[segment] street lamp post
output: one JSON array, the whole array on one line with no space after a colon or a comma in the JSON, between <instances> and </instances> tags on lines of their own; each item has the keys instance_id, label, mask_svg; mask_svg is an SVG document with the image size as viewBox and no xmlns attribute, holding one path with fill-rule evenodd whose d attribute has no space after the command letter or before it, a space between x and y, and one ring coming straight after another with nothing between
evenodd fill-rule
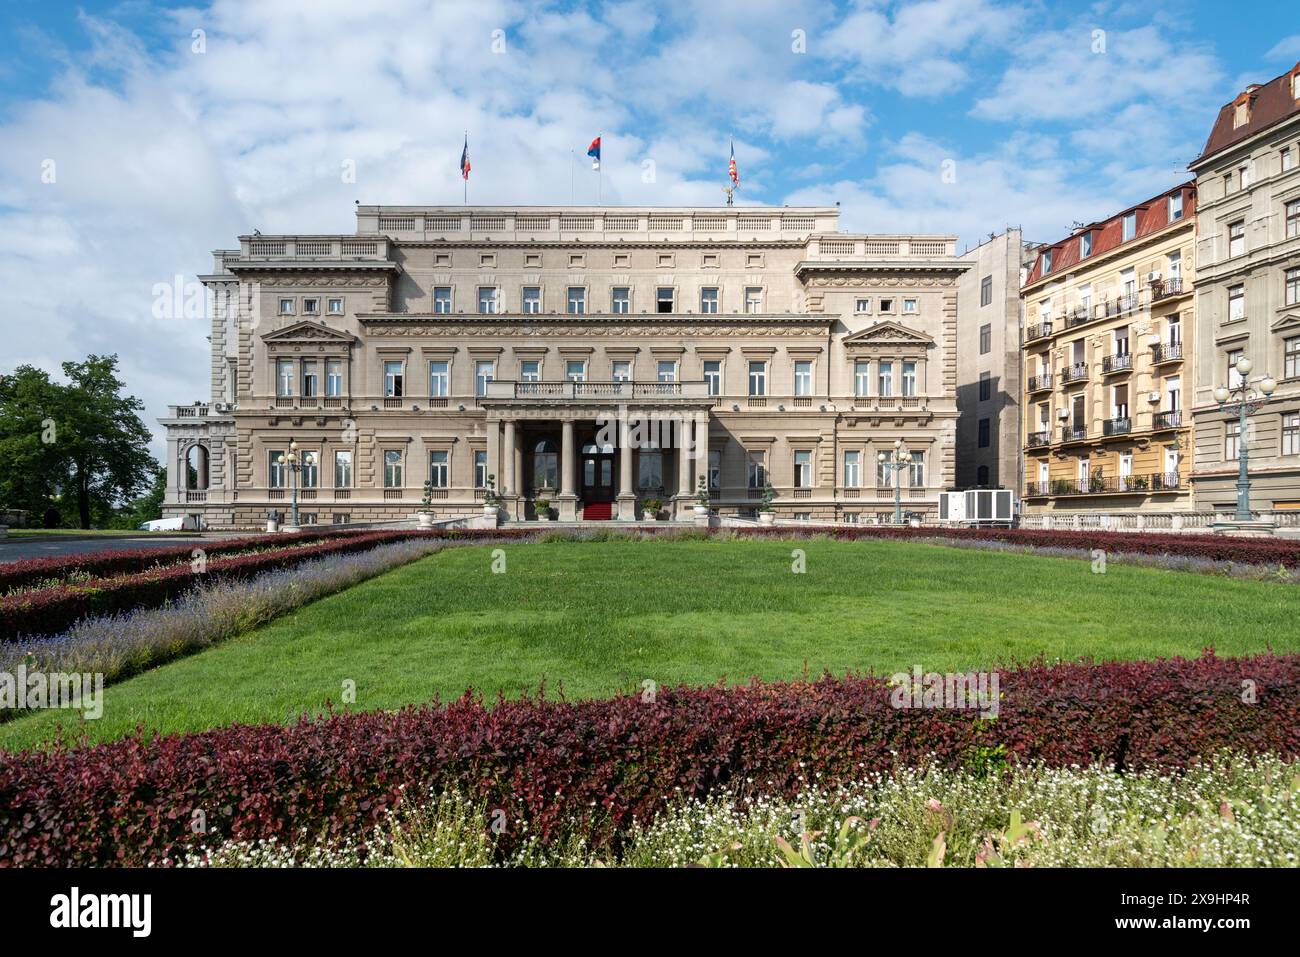
<instances>
[{"instance_id":1,"label":"street lamp post","mask_svg":"<svg viewBox=\"0 0 1300 957\"><path fill-rule=\"evenodd\" d=\"M895 440L894 445L894 454L892 459L883 452L877 454L878 462L883 469L892 470L894 479L895 505L894 524L902 524L901 505L901 471L910 465L912 458L911 453L903 448L902 440Z\"/></svg>"},{"instance_id":2,"label":"street lamp post","mask_svg":"<svg viewBox=\"0 0 1300 957\"><path fill-rule=\"evenodd\" d=\"M1267 375L1259 381L1257 391L1250 386L1247 377L1253 368L1253 362L1243 355L1235 364L1235 368L1240 377L1240 384L1236 387L1221 385L1214 390L1214 398L1223 412L1237 415L1239 424L1237 448L1239 464L1239 472L1237 484L1237 504L1235 518L1236 522L1252 522L1253 516L1250 507L1249 453L1247 439L1247 418L1262 408L1276 388L1276 381Z\"/></svg>"},{"instance_id":3,"label":"street lamp post","mask_svg":"<svg viewBox=\"0 0 1300 957\"><path fill-rule=\"evenodd\" d=\"M288 456L282 453L277 457L277 464L288 467L291 479L291 509L290 522L285 531L299 532L298 494L298 475L301 468L298 452L298 444L296 440L290 439Z\"/></svg>"}]
</instances>

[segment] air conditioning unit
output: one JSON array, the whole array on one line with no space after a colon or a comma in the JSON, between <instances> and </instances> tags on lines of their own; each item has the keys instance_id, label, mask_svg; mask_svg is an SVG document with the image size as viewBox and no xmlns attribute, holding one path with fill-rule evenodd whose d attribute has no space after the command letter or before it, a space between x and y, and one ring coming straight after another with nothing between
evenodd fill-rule
<instances>
[{"instance_id":1,"label":"air conditioning unit","mask_svg":"<svg viewBox=\"0 0 1300 957\"><path fill-rule=\"evenodd\" d=\"M1152 403L1158 403L1161 398L1161 394L1157 391L1148 392L1147 397L1148 401Z\"/></svg>"},{"instance_id":2,"label":"air conditioning unit","mask_svg":"<svg viewBox=\"0 0 1300 957\"><path fill-rule=\"evenodd\" d=\"M1070 414L1069 410L1065 409L1059 409L1057 412L1057 419L1064 420L1068 418Z\"/></svg>"},{"instance_id":3,"label":"air conditioning unit","mask_svg":"<svg viewBox=\"0 0 1300 957\"><path fill-rule=\"evenodd\" d=\"M1160 271L1153 271L1148 273L1148 281L1152 283L1157 282L1161 279L1161 275Z\"/></svg>"},{"instance_id":4,"label":"air conditioning unit","mask_svg":"<svg viewBox=\"0 0 1300 957\"><path fill-rule=\"evenodd\" d=\"M1159 335L1154 333L1148 336L1147 341L1148 346L1153 347L1158 347L1161 343L1161 339Z\"/></svg>"}]
</instances>

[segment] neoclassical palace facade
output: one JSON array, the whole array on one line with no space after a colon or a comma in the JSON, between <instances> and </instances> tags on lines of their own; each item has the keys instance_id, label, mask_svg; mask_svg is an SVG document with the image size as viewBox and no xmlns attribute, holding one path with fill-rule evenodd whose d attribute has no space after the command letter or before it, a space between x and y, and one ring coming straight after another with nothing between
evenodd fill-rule
<instances>
[{"instance_id":1,"label":"neoclassical palace facade","mask_svg":"<svg viewBox=\"0 0 1300 957\"><path fill-rule=\"evenodd\" d=\"M963 269L953 237L841 234L837 208L438 207L358 206L355 235L241 236L239 249L218 250L212 272L200 278L212 293L210 398L171 408L167 417L169 485L164 514L198 516L208 527L254 527L272 510L287 511L296 485L302 524L410 520L428 494L437 519L481 514L484 496L496 492L506 520L532 520L541 498L560 521L645 518L657 500L660 517L685 517L703 478L714 508L729 515L752 516L770 484L771 505L781 517L865 522L894 516L895 471L877 460L906 448L912 461L897 474L904 511L931 513L955 477L957 283ZM292 446L299 469L282 460Z\"/></svg>"}]
</instances>

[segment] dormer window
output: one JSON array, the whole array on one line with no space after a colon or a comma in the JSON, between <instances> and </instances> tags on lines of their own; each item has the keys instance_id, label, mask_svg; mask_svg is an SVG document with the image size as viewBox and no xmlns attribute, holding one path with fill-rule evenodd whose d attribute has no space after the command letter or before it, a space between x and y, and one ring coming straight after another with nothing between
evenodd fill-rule
<instances>
[{"instance_id":1,"label":"dormer window","mask_svg":"<svg viewBox=\"0 0 1300 957\"><path fill-rule=\"evenodd\" d=\"M1170 195L1168 202L1168 218L1170 222L1181 220L1183 216L1183 196L1181 191Z\"/></svg>"},{"instance_id":2,"label":"dormer window","mask_svg":"<svg viewBox=\"0 0 1300 957\"><path fill-rule=\"evenodd\" d=\"M1249 121L1249 98L1244 98L1234 106L1234 129L1245 126Z\"/></svg>"},{"instance_id":3,"label":"dormer window","mask_svg":"<svg viewBox=\"0 0 1300 957\"><path fill-rule=\"evenodd\" d=\"M1088 257L1092 254L1093 236L1091 230L1080 234L1079 247L1079 254L1081 260Z\"/></svg>"},{"instance_id":4,"label":"dormer window","mask_svg":"<svg viewBox=\"0 0 1300 957\"><path fill-rule=\"evenodd\" d=\"M1136 226L1137 212L1131 212L1124 215L1122 222L1122 241L1127 241L1136 237Z\"/></svg>"},{"instance_id":5,"label":"dormer window","mask_svg":"<svg viewBox=\"0 0 1300 957\"><path fill-rule=\"evenodd\" d=\"M1046 275L1050 273L1052 268L1052 250L1047 250L1042 253L1042 274Z\"/></svg>"},{"instance_id":6,"label":"dormer window","mask_svg":"<svg viewBox=\"0 0 1300 957\"><path fill-rule=\"evenodd\" d=\"M1294 99L1300 100L1300 69L1297 69L1292 75L1291 79L1292 87L1292 94Z\"/></svg>"}]
</instances>

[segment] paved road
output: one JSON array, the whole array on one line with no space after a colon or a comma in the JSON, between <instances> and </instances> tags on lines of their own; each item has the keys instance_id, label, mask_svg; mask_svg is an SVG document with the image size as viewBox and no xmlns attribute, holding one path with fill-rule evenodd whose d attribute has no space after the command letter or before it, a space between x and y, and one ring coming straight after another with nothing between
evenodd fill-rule
<instances>
[{"instance_id":1,"label":"paved road","mask_svg":"<svg viewBox=\"0 0 1300 957\"><path fill-rule=\"evenodd\" d=\"M101 551L176 546L214 539L220 536L195 534L180 536L176 535L152 536L143 534L138 537L95 537L79 538L72 536L44 536L22 540L10 538L0 539L0 564L33 558L65 556Z\"/></svg>"}]
</instances>

